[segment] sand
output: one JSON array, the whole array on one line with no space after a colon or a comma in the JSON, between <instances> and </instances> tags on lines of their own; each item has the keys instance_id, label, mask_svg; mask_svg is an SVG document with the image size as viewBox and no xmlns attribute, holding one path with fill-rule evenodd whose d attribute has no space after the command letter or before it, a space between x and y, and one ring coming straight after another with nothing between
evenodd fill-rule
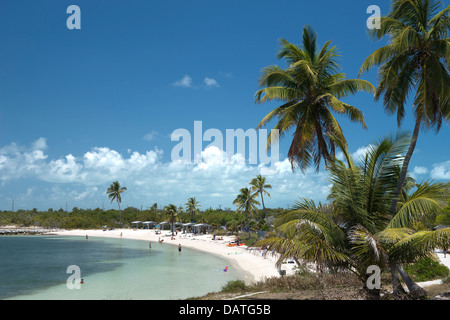
<instances>
[{"instance_id":1,"label":"sand","mask_svg":"<svg viewBox=\"0 0 450 320\"><path fill-rule=\"evenodd\" d=\"M204 235L182 234L180 233L172 239L170 231L162 231L161 234L156 234L155 230L141 229L117 229L108 231L98 230L62 230L50 233L48 234L67 236L100 237L130 239L152 242L152 246L158 245L158 240L163 238L163 245L173 245L190 248L217 255L230 261L232 265L239 269L242 273L246 282L250 284L259 281L272 277L279 277L280 273L279 269L275 267L276 257L267 253L263 258L263 251L256 248L250 248L246 246L236 246L230 247L226 245L235 240L235 236L222 236L223 240L212 240L213 235L209 234ZM293 264L283 264L280 270L286 270L286 274L293 274ZM246 241L241 239L241 243Z\"/></svg>"}]
</instances>

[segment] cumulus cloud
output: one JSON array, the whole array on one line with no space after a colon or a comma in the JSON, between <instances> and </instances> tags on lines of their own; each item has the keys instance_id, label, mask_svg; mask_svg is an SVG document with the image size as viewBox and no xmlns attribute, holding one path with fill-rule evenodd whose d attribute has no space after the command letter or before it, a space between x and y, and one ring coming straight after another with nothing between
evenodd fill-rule
<instances>
[{"instance_id":1,"label":"cumulus cloud","mask_svg":"<svg viewBox=\"0 0 450 320\"><path fill-rule=\"evenodd\" d=\"M409 175L413 178L417 180L418 179L422 176L428 173L428 169L426 167L420 166L415 166L412 171L410 169Z\"/></svg>"},{"instance_id":2,"label":"cumulus cloud","mask_svg":"<svg viewBox=\"0 0 450 320\"><path fill-rule=\"evenodd\" d=\"M219 87L219 86L218 82L214 79L206 77L205 76L204 81L205 85L208 87Z\"/></svg>"},{"instance_id":3,"label":"cumulus cloud","mask_svg":"<svg viewBox=\"0 0 450 320\"><path fill-rule=\"evenodd\" d=\"M192 86L192 79L189 75L185 75L182 79L179 80L174 83L174 86L184 87L187 88L191 88Z\"/></svg>"},{"instance_id":4,"label":"cumulus cloud","mask_svg":"<svg viewBox=\"0 0 450 320\"><path fill-rule=\"evenodd\" d=\"M278 161L271 165L249 165L241 154L228 155L215 146L211 146L202 151L202 163L178 163L162 161L162 152L157 149L144 152L131 151L124 155L117 151L106 147L95 147L79 156L69 154L61 158L49 160L47 155L41 150L26 150L14 153L0 154L0 177L8 186L21 179L27 181L27 186L39 190L34 201L59 201L63 199L74 202L79 206L91 207L100 206L103 201L108 201L104 192L111 182L117 180L128 188L124 204L138 206L144 202L151 204L155 202L162 204L174 203L178 205L184 203L187 198L194 196L198 198L205 207L219 205L233 207L232 203L241 188L248 186L250 180L258 174L267 174L268 183L273 186L271 199L267 199L267 206L285 206L293 203L300 197L313 198L317 200L325 200L329 189L329 184L326 173L317 174L314 170L303 172L292 172L288 159ZM43 187L39 187L41 183L50 183ZM43 208L52 207L50 203Z\"/></svg>"},{"instance_id":5,"label":"cumulus cloud","mask_svg":"<svg viewBox=\"0 0 450 320\"><path fill-rule=\"evenodd\" d=\"M430 174L431 178L435 179L439 179L450 180L450 160L445 162L433 165L433 169L432 169Z\"/></svg>"},{"instance_id":6,"label":"cumulus cloud","mask_svg":"<svg viewBox=\"0 0 450 320\"><path fill-rule=\"evenodd\" d=\"M151 141L157 138L159 134L157 131L153 130L152 131L144 135L142 139L147 141Z\"/></svg>"}]
</instances>

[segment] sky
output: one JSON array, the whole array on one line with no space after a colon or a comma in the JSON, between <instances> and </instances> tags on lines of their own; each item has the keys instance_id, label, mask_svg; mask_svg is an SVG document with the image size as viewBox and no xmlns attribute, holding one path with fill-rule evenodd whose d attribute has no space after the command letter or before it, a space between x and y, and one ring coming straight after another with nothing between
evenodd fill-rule
<instances>
[{"instance_id":1,"label":"sky","mask_svg":"<svg viewBox=\"0 0 450 320\"><path fill-rule=\"evenodd\" d=\"M189 197L196 197L202 208L236 208L232 203L241 188L247 187L250 180L258 174L268 172L261 163L250 164L248 152L229 157L221 150L201 141L202 163L181 163L172 160L171 153L180 141L172 141L171 136L176 129L188 130L194 145L194 121L201 121L203 134L207 129L216 129L223 134L225 147L226 130L255 129L263 117L280 103L254 104L261 68L275 64L285 67L285 62L275 58L281 38L300 45L303 26L310 25L317 32L319 46L331 39L341 53L339 62L348 78L357 78L359 69L366 57L387 42L368 38L366 22L371 15L366 9L371 5L378 5L383 16L389 12L390 1L355 0L333 1L199 0L186 1L120 0L39 0L35 1L1 0L0 5L0 210L18 209L101 208L117 208L107 200L106 189L116 179L129 190L123 195L122 207L132 206L145 209L155 203L162 207L168 204L184 205ZM326 170L292 171L286 155L291 141L289 133L279 144L279 159L273 163L266 181L272 185L270 198L264 199L267 207L288 207L303 197L325 202L330 186ZM414 123L410 106L401 128L397 127L396 117L385 114L381 101L377 102L366 92L342 99L364 111L367 128L337 115L351 151L356 157L382 137L401 130L412 131ZM449 124L444 124L439 133L422 130L409 169L417 180L449 181L450 177ZM73 13L66 10L71 4L80 7L80 29L68 29L67 24ZM361 76L376 85L376 69Z\"/></svg>"}]
</instances>

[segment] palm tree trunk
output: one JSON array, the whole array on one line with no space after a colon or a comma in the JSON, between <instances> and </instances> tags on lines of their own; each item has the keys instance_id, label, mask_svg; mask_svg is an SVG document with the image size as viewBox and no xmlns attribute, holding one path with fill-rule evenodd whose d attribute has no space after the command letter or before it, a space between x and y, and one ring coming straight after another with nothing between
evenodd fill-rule
<instances>
[{"instance_id":1,"label":"palm tree trunk","mask_svg":"<svg viewBox=\"0 0 450 320\"><path fill-rule=\"evenodd\" d=\"M404 159L401 172L390 208L390 213L395 214L396 209L400 194L406 177L410 160L415 149L420 129L421 122L421 118L416 118L415 126L408 151Z\"/></svg>"},{"instance_id":2,"label":"palm tree trunk","mask_svg":"<svg viewBox=\"0 0 450 320\"><path fill-rule=\"evenodd\" d=\"M121 203L117 202L118 204L120 219L120 228L122 228L122 220L121 213L120 204Z\"/></svg>"},{"instance_id":3,"label":"palm tree trunk","mask_svg":"<svg viewBox=\"0 0 450 320\"><path fill-rule=\"evenodd\" d=\"M426 298L427 294L427 292L413 281L400 265L396 265L397 269L404 281L407 286L409 291L414 299L422 299Z\"/></svg>"},{"instance_id":4,"label":"palm tree trunk","mask_svg":"<svg viewBox=\"0 0 450 320\"><path fill-rule=\"evenodd\" d=\"M266 224L267 222L267 220L268 218L264 203L263 197L263 193L261 191L261 198L263 209L265 216Z\"/></svg>"},{"instance_id":5,"label":"palm tree trunk","mask_svg":"<svg viewBox=\"0 0 450 320\"><path fill-rule=\"evenodd\" d=\"M391 205L390 211L393 215L395 214L397 205L407 173L410 160L415 149L418 137L420 131L421 119L420 117L416 117L415 125L409 148L407 153L403 162L402 168L397 185L393 199ZM399 272L412 295L417 298L420 298L426 295L426 291L418 286L409 276L403 269L400 265L395 266Z\"/></svg>"},{"instance_id":6,"label":"palm tree trunk","mask_svg":"<svg viewBox=\"0 0 450 320\"><path fill-rule=\"evenodd\" d=\"M246 213L247 226L248 230L248 238L249 240L251 236L249 222L249 214L247 210Z\"/></svg>"},{"instance_id":7,"label":"palm tree trunk","mask_svg":"<svg viewBox=\"0 0 450 320\"><path fill-rule=\"evenodd\" d=\"M398 276L398 272L395 264L393 263L389 265L391 273L391 277L393 289L393 295L395 300L405 300L406 298L406 293L402 285Z\"/></svg>"}]
</instances>

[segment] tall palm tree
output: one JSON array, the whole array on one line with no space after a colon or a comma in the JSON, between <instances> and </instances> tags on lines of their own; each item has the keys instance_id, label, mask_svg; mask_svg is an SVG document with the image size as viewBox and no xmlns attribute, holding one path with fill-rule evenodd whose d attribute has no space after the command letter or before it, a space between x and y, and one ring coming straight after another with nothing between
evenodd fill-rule
<instances>
[{"instance_id":1,"label":"tall palm tree","mask_svg":"<svg viewBox=\"0 0 450 320\"><path fill-rule=\"evenodd\" d=\"M111 204L114 200L116 200L118 205L120 217L120 227L122 227L122 218L121 213L120 204L122 200L121 194L126 191L127 191L127 187L121 187L119 182L118 181L114 181L109 187L106 192L108 194L108 198L111 200Z\"/></svg>"},{"instance_id":2,"label":"tall palm tree","mask_svg":"<svg viewBox=\"0 0 450 320\"><path fill-rule=\"evenodd\" d=\"M233 202L233 204L237 205L237 211L240 212L244 212L245 214L248 231L248 237L250 240L250 233L249 216L252 215L258 211L256 207L256 205L260 205L259 201L258 201L254 198L257 197L257 193L252 193L250 189L251 188L241 188L239 193L236 198Z\"/></svg>"},{"instance_id":3,"label":"tall palm tree","mask_svg":"<svg viewBox=\"0 0 450 320\"><path fill-rule=\"evenodd\" d=\"M415 222L426 214L434 213L440 207L447 185L426 183L419 184L416 190L403 199L394 215L390 214L389 209L398 179L398 167L402 162L410 141L409 136L399 135L398 137L384 139L370 149L360 164L355 164L350 154L344 151L346 161L335 160L327 167L332 185L329 198L332 206L317 205L312 201L304 200L297 203L293 210L277 219L275 232L268 238L259 243L279 252L282 259L293 257L316 263L318 268L343 269L356 274L361 280L369 296L379 296L379 290L369 290L366 286L368 277L367 268L371 265L377 265L383 270L390 271L395 296L400 297L405 294L399 279L400 274L414 297L418 297L423 293L400 266L404 263L412 263L418 258L432 254L436 246L450 245L450 228L433 231L416 232L411 228Z\"/></svg>"},{"instance_id":4,"label":"tall palm tree","mask_svg":"<svg viewBox=\"0 0 450 320\"><path fill-rule=\"evenodd\" d=\"M449 64L450 58L450 42L448 36L450 28L450 5L443 9L442 1L432 0L394 0L389 15L381 18L380 29L375 29L371 31L373 37L377 39L388 38L388 44L373 52L364 62L360 70L360 74L375 66L381 66L378 70L379 83L375 95L376 101L384 94L383 102L385 110L390 114L396 114L399 127L405 115L405 106L411 93L415 95L412 105L415 119L415 123L410 145L403 163L395 194L390 209L393 214L396 208L407 172L410 160L414 151L421 128L434 128L437 134L443 121L450 121L450 108L449 104L450 90Z\"/></svg>"},{"instance_id":5,"label":"tall palm tree","mask_svg":"<svg viewBox=\"0 0 450 320\"><path fill-rule=\"evenodd\" d=\"M173 204L169 204L169 205L164 208L164 209L169 216L168 221L170 224L171 222L171 229L173 235L175 230L174 225L177 220L178 208Z\"/></svg>"},{"instance_id":6,"label":"tall palm tree","mask_svg":"<svg viewBox=\"0 0 450 320\"><path fill-rule=\"evenodd\" d=\"M270 189L273 187L269 184L266 184L266 178L261 175L257 175L256 177L252 179L250 183L252 192L255 192L261 196L261 201L263 209L265 215L265 219L267 222L268 217L264 203L263 194L266 194L269 198L270 196L266 189Z\"/></svg>"},{"instance_id":7,"label":"tall palm tree","mask_svg":"<svg viewBox=\"0 0 450 320\"><path fill-rule=\"evenodd\" d=\"M332 41L327 41L320 50L317 45L317 36L311 27L303 27L303 46L294 45L282 38L281 43L281 48L277 56L280 59L284 58L289 65L285 70L276 65L265 67L261 72L259 84L263 88L256 92L256 103L263 103L275 100L282 101L282 105L276 108L266 115L259 124L257 128L261 128L274 118L278 119L278 123L274 126L280 136L285 135L290 129L294 129L293 137L288 156L293 169L298 166L303 170L310 166L313 162L318 170L322 158L326 163L334 158L335 150L335 143L328 135L334 135L346 144L343 132L333 113L344 114L352 121L360 122L365 129L366 125L364 121L363 113L355 107L339 100L344 97L362 90L373 93L376 89L367 81L356 79L345 79L345 73L337 73L340 68L337 61L339 54L335 46L331 46ZM272 131L268 138L267 146L269 150L271 143Z\"/></svg>"},{"instance_id":8,"label":"tall palm tree","mask_svg":"<svg viewBox=\"0 0 450 320\"><path fill-rule=\"evenodd\" d=\"M193 219L196 212L197 212L197 208L199 208L200 207L199 202L194 198L196 197L190 197L185 205L186 206L186 210L191 216L191 220Z\"/></svg>"}]
</instances>

